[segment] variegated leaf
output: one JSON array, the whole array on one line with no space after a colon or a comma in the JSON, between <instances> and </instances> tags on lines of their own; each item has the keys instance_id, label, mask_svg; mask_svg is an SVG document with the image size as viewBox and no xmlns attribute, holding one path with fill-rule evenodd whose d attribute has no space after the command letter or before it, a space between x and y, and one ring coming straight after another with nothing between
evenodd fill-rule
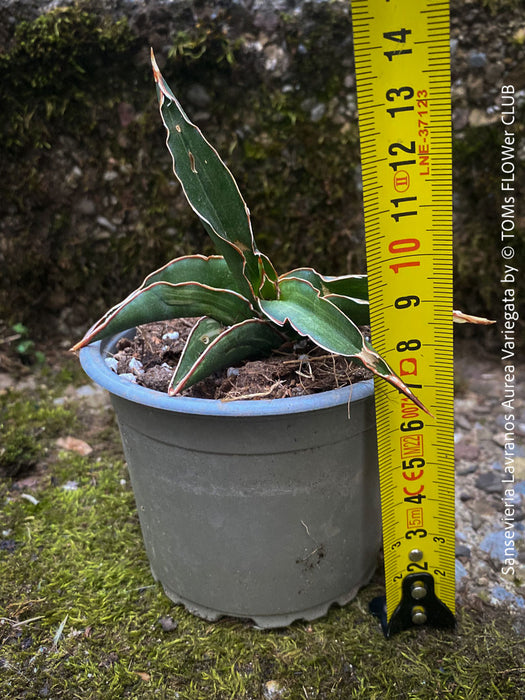
<instances>
[{"instance_id":1,"label":"variegated leaf","mask_svg":"<svg viewBox=\"0 0 525 700\"><path fill-rule=\"evenodd\" d=\"M280 276L280 279L285 279L291 277L307 281L319 291L323 297L331 294L350 297L367 301L368 299L368 280L367 275L362 274L358 275L328 276L322 275L312 268L302 267L290 271Z\"/></svg>"},{"instance_id":2,"label":"variegated leaf","mask_svg":"<svg viewBox=\"0 0 525 700\"><path fill-rule=\"evenodd\" d=\"M226 327L211 318L204 318L199 320L189 337L170 384L169 394L174 395L208 376L213 372L235 364L243 360L259 356L267 356L271 350L280 346L286 338L270 323L261 319L248 319L238 324Z\"/></svg>"},{"instance_id":3,"label":"variegated leaf","mask_svg":"<svg viewBox=\"0 0 525 700\"><path fill-rule=\"evenodd\" d=\"M220 254L224 257L233 274L238 280L237 284L246 296L256 294L261 283L258 256L251 227L249 210L230 171L203 135L199 128L190 121L159 70L152 51L151 58L157 89L161 116L167 132L167 146L172 156L174 172L180 182L187 200L202 222Z\"/></svg>"},{"instance_id":4,"label":"variegated leaf","mask_svg":"<svg viewBox=\"0 0 525 700\"><path fill-rule=\"evenodd\" d=\"M240 294L231 290L214 288L198 282L185 282L178 284L163 282L154 282L146 288L140 288L111 310L87 332L83 339L71 349L77 350L90 343L142 324L176 318L207 315L227 324L233 324L253 316L254 309L250 302Z\"/></svg>"},{"instance_id":5,"label":"variegated leaf","mask_svg":"<svg viewBox=\"0 0 525 700\"><path fill-rule=\"evenodd\" d=\"M358 325L362 326L370 324L368 296L368 281L366 275L348 275L336 277L324 276L318 273L313 268L297 268L281 276L280 279L296 278L306 280L319 291L320 295L328 299L333 303Z\"/></svg>"},{"instance_id":6,"label":"variegated leaf","mask_svg":"<svg viewBox=\"0 0 525 700\"><path fill-rule=\"evenodd\" d=\"M197 281L203 282L209 286L224 289L224 288L241 293L240 289L236 285L236 281L223 257L218 255L206 256L196 254L176 258L147 276L139 289L145 288L155 282L166 282L176 284L184 282Z\"/></svg>"},{"instance_id":7,"label":"variegated leaf","mask_svg":"<svg viewBox=\"0 0 525 700\"><path fill-rule=\"evenodd\" d=\"M269 319L281 326L288 323L300 334L308 337L319 346L332 353L355 358L374 373L387 381L401 391L422 409L426 411L425 407L364 338L358 327L338 308L329 300L321 296L319 291L308 281L294 278L287 278L280 281L280 296L278 300L260 301L259 306Z\"/></svg>"}]
</instances>

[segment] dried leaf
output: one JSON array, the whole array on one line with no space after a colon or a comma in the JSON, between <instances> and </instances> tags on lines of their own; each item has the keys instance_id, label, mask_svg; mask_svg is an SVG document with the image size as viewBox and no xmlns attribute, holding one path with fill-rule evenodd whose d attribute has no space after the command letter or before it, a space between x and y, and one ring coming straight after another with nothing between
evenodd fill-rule
<instances>
[{"instance_id":1,"label":"dried leaf","mask_svg":"<svg viewBox=\"0 0 525 700\"><path fill-rule=\"evenodd\" d=\"M151 677L150 674L149 674L145 672L136 672L138 671L134 672L143 680L147 682L150 681Z\"/></svg>"},{"instance_id":2,"label":"dried leaf","mask_svg":"<svg viewBox=\"0 0 525 700\"><path fill-rule=\"evenodd\" d=\"M83 456L87 456L93 452L93 448L89 444L82 440L70 436L63 438L58 438L55 443L57 447L61 448L66 450L75 452Z\"/></svg>"}]
</instances>

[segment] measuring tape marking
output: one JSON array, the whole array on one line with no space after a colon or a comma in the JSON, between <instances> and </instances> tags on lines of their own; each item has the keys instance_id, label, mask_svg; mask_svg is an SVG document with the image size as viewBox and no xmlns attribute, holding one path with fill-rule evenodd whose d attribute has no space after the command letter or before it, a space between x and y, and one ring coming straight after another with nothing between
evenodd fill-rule
<instances>
[{"instance_id":1,"label":"measuring tape marking","mask_svg":"<svg viewBox=\"0 0 525 700\"><path fill-rule=\"evenodd\" d=\"M431 598L427 599L428 612L449 621L454 609L454 523L452 412L451 294L452 200L450 126L450 91L448 2L415 4L406 0L355 0L352 4L362 159L362 170L372 336L375 347L412 387L417 386L422 399L436 419L427 418L394 390L376 385L376 407L382 503L388 621L395 628L393 616L401 608L402 625L407 623L404 605L413 605L406 582L414 583L413 572L420 573Z\"/></svg>"}]
</instances>

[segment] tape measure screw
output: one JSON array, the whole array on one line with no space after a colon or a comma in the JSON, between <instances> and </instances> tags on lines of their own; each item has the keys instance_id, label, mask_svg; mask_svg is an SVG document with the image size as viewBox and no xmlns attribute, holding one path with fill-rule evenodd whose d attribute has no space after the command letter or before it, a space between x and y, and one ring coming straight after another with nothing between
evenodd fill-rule
<instances>
[{"instance_id":1,"label":"tape measure screw","mask_svg":"<svg viewBox=\"0 0 525 700\"><path fill-rule=\"evenodd\" d=\"M420 606L414 606L412 609L412 614L411 618L413 623L417 625L421 625L426 623L427 619L426 611L424 607Z\"/></svg>"},{"instance_id":2,"label":"tape measure screw","mask_svg":"<svg viewBox=\"0 0 525 700\"><path fill-rule=\"evenodd\" d=\"M414 599L419 600L427 596L427 589L425 585L422 581L417 581L412 584L411 589L411 594Z\"/></svg>"},{"instance_id":3,"label":"tape measure screw","mask_svg":"<svg viewBox=\"0 0 525 700\"><path fill-rule=\"evenodd\" d=\"M423 552L418 549L414 549L409 552L408 558L409 556L410 561L415 562L416 562L420 561L423 557Z\"/></svg>"}]
</instances>

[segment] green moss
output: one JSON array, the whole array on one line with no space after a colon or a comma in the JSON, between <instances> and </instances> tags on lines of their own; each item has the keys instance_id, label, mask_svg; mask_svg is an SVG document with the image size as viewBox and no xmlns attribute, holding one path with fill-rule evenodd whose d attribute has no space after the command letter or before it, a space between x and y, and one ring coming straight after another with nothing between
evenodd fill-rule
<instances>
[{"instance_id":1,"label":"green moss","mask_svg":"<svg viewBox=\"0 0 525 700\"><path fill-rule=\"evenodd\" d=\"M92 109L86 109L94 100L110 94L112 85L111 77L104 79L108 63L122 65L124 56L129 56L135 40L124 19L113 23L105 13L95 14L93 4L89 3L90 11L83 9L86 4L81 2L71 7L61 8L45 13L32 22L21 22L17 25L11 50L0 56L0 75L3 95L5 100L0 136L1 145L7 149L28 147L49 148L54 126L58 121L64 126L81 130L92 129L96 119Z\"/></svg>"},{"instance_id":2,"label":"green moss","mask_svg":"<svg viewBox=\"0 0 525 700\"><path fill-rule=\"evenodd\" d=\"M525 655L517 617L477 605L477 613L466 605L459 608L457 629L451 633L424 628L408 630L390 640L385 640L375 619L367 612L368 601L382 591L380 575L345 608L333 608L325 618L311 623L297 623L283 630L258 631L245 622L229 619L209 624L171 603L151 577L126 467L121 458L112 456L117 444L114 432L105 446L96 432L96 451L87 458L47 446L46 470L40 475L32 493L38 501L36 505L20 497L19 491L0 481L0 517L4 539L0 548L0 688L3 697L24 698L51 697L59 699L179 698L185 700L245 700L262 697L265 683L275 681L283 698L329 698L373 700L432 700L436 697L469 700L484 698L520 699L525 678ZM73 419L52 409L56 388L52 382L41 389L38 399L22 394L2 398L4 404L15 403L11 416L27 429L39 422L43 435L69 434ZM70 403L68 411L77 417L77 436L91 432L100 412L86 413L86 405ZM164 616L173 618L172 631L165 631L159 622Z\"/></svg>"},{"instance_id":3,"label":"green moss","mask_svg":"<svg viewBox=\"0 0 525 700\"><path fill-rule=\"evenodd\" d=\"M243 44L240 39L234 40L229 37L221 26L221 22L204 20L188 30L178 30L171 41L172 46L168 54L169 59L181 58L186 67L205 57L210 64L217 64L225 61L229 64L233 64L236 60L235 54Z\"/></svg>"},{"instance_id":4,"label":"green moss","mask_svg":"<svg viewBox=\"0 0 525 700\"><path fill-rule=\"evenodd\" d=\"M7 392L0 397L0 428L2 436L0 451L0 475L12 477L24 474L38 463L46 453L51 440L59 436L65 425L74 426L74 418L70 411L61 406L56 406L46 397L42 396L42 391L36 391L36 396L29 399Z\"/></svg>"},{"instance_id":5,"label":"green moss","mask_svg":"<svg viewBox=\"0 0 525 700\"><path fill-rule=\"evenodd\" d=\"M193 700L260 697L264 683L273 679L283 691L282 697L354 698L375 699L452 697L459 698L498 697L517 700L523 674L521 641L504 620L481 619L466 612L461 614L456 634L424 630L407 632L386 642L366 608L367 601L377 590L372 585L345 609L333 609L325 619L311 624L298 623L285 630L262 633L239 621L227 620L209 624L172 605L152 581L143 552L133 501L122 464L74 460L70 465L69 477L83 475L76 491L63 491L60 483L41 492L39 506L13 500L5 510L20 544L15 552L5 556L2 593L5 615L12 622L2 625L4 690L23 698L30 677L35 694L44 691L56 698L180 697ZM171 616L178 626L171 632L164 632L159 623L161 616ZM33 622L16 627L10 625L34 618ZM57 632L64 621L62 634L55 644Z\"/></svg>"}]
</instances>

